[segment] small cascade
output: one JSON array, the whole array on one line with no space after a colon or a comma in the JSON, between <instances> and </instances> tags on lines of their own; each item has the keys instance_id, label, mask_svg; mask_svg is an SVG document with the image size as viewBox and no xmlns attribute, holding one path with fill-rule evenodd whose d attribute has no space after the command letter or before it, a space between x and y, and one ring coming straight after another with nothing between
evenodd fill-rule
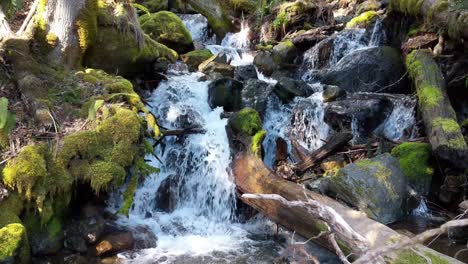
<instances>
[{"instance_id":1,"label":"small cascade","mask_svg":"<svg viewBox=\"0 0 468 264\"><path fill-rule=\"evenodd\" d=\"M413 129L416 123L415 110L417 101L409 96L401 96L397 97L388 95L393 104L393 109L391 113L383 123L378 127L374 133L381 134L386 138L392 141L397 141L403 139L410 139L413 133Z\"/></svg>"},{"instance_id":2,"label":"small cascade","mask_svg":"<svg viewBox=\"0 0 468 264\"><path fill-rule=\"evenodd\" d=\"M432 215L431 211L427 205L427 202L425 198L423 196L420 200L420 202L417 208L414 209L411 213L412 216L416 216L421 217L428 218Z\"/></svg>"},{"instance_id":3,"label":"small cascade","mask_svg":"<svg viewBox=\"0 0 468 264\"><path fill-rule=\"evenodd\" d=\"M250 41L249 39L250 29L247 23L247 21L242 21L241 24L241 29L239 32L235 33L228 33L222 41L221 45L225 47L230 47L238 49L247 50L250 48Z\"/></svg>"},{"instance_id":4,"label":"small cascade","mask_svg":"<svg viewBox=\"0 0 468 264\"><path fill-rule=\"evenodd\" d=\"M214 34L211 38L209 35L209 29L208 22L207 18L200 14L178 14L182 21L189 31L191 33L193 41L199 42L207 44L216 44L216 37Z\"/></svg>"},{"instance_id":5,"label":"small cascade","mask_svg":"<svg viewBox=\"0 0 468 264\"><path fill-rule=\"evenodd\" d=\"M385 32L383 28L382 21L381 19L377 19L374 25L371 36L369 42L368 46L371 47L377 47L381 45L385 42L386 38Z\"/></svg>"},{"instance_id":6,"label":"small cascade","mask_svg":"<svg viewBox=\"0 0 468 264\"><path fill-rule=\"evenodd\" d=\"M288 150L291 151L291 144L290 139L295 138L305 148L310 151L314 151L320 147L326 139L329 133L329 127L324 121L324 114L325 104L322 97L322 92L317 92L307 98L297 98L292 102L288 104L282 104L278 98L274 96L269 100L265 117L265 121L263 127L268 133L263 144L265 151L265 164L272 168L276 159L276 139L279 137L283 138L288 144Z\"/></svg>"}]
</instances>

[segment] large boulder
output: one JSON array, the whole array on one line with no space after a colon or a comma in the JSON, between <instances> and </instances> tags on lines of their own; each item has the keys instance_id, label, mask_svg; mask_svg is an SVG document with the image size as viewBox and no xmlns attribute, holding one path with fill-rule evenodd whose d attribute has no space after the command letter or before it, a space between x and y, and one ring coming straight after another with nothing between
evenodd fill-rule
<instances>
[{"instance_id":1,"label":"large boulder","mask_svg":"<svg viewBox=\"0 0 468 264\"><path fill-rule=\"evenodd\" d=\"M186 1L192 9L206 17L210 26L219 38L224 38L225 34L232 31L231 29L232 25L229 15L231 11L228 4L227 6L224 1L214 0L188 0Z\"/></svg>"},{"instance_id":2,"label":"large boulder","mask_svg":"<svg viewBox=\"0 0 468 264\"><path fill-rule=\"evenodd\" d=\"M275 46L274 46L272 50L272 54L274 61L278 64L285 64L292 63L297 56L298 56L298 51L292 41L288 40L279 43Z\"/></svg>"},{"instance_id":3,"label":"large boulder","mask_svg":"<svg viewBox=\"0 0 468 264\"><path fill-rule=\"evenodd\" d=\"M338 198L358 208L365 213L371 218L385 224L391 223L400 220L405 216L405 212L407 193L407 180L400 168L399 161L387 153L385 153L374 158L362 160L348 165L343 168L336 174L330 177L328 185L328 191Z\"/></svg>"},{"instance_id":4,"label":"large boulder","mask_svg":"<svg viewBox=\"0 0 468 264\"><path fill-rule=\"evenodd\" d=\"M123 34L120 29L109 27L99 28L96 38L95 44L88 48L83 59L83 65L89 68L96 68L101 69L109 73L114 73L118 72L119 75L127 76L141 73L147 66L152 64L155 60L162 59L171 62L175 62L178 56L177 52L155 41L148 36L144 35L144 42L143 47L139 47L134 35L129 31Z\"/></svg>"},{"instance_id":5,"label":"large boulder","mask_svg":"<svg viewBox=\"0 0 468 264\"><path fill-rule=\"evenodd\" d=\"M244 82L244 87L242 90L242 96L243 106L253 108L259 112L260 116L264 116L267 106L268 99L272 92L272 86L269 84L263 81L255 79L250 79Z\"/></svg>"},{"instance_id":6,"label":"large boulder","mask_svg":"<svg viewBox=\"0 0 468 264\"><path fill-rule=\"evenodd\" d=\"M225 111L231 112L240 110L242 103L242 94L241 94L243 86L242 83L231 78L222 78L212 82L209 86L208 91L208 100L209 104L212 108L219 107L223 107Z\"/></svg>"},{"instance_id":7,"label":"large boulder","mask_svg":"<svg viewBox=\"0 0 468 264\"><path fill-rule=\"evenodd\" d=\"M97 257L102 255L119 253L119 252L132 249L134 246L135 241L132 232L121 232L113 234L108 235L104 236L95 247Z\"/></svg>"},{"instance_id":8,"label":"large boulder","mask_svg":"<svg viewBox=\"0 0 468 264\"><path fill-rule=\"evenodd\" d=\"M285 77L279 77L273 91L279 98L283 103L287 103L294 99L297 96L304 97L308 97L314 93L313 89L305 82L301 80Z\"/></svg>"},{"instance_id":9,"label":"large boulder","mask_svg":"<svg viewBox=\"0 0 468 264\"><path fill-rule=\"evenodd\" d=\"M212 57L203 62L198 66L198 70L203 73L207 75L212 79L215 79L221 77L229 77L233 78L234 76L235 67L229 64L229 62L226 55L224 54L219 54L217 55Z\"/></svg>"},{"instance_id":10,"label":"large boulder","mask_svg":"<svg viewBox=\"0 0 468 264\"><path fill-rule=\"evenodd\" d=\"M353 123L359 126L354 128L360 138L365 138L370 135L378 126L384 122L386 118L390 115L393 108L392 101L383 95L377 94L355 93L357 94L350 94L344 99L331 102L326 105L324 120L334 131L351 131Z\"/></svg>"},{"instance_id":11,"label":"large boulder","mask_svg":"<svg viewBox=\"0 0 468 264\"><path fill-rule=\"evenodd\" d=\"M190 33L179 17L174 13L166 11L162 11L152 14L145 14L139 18L142 30L146 33L153 39L175 50L179 53L185 53L194 49L192 37Z\"/></svg>"},{"instance_id":12,"label":"large boulder","mask_svg":"<svg viewBox=\"0 0 468 264\"><path fill-rule=\"evenodd\" d=\"M406 70L403 62L401 53L396 49L391 47L383 46L356 51L344 57L335 65L328 70L322 73L318 76L322 83L336 85L348 92L376 92L399 93L404 93L409 91L408 79L405 76Z\"/></svg>"}]
</instances>

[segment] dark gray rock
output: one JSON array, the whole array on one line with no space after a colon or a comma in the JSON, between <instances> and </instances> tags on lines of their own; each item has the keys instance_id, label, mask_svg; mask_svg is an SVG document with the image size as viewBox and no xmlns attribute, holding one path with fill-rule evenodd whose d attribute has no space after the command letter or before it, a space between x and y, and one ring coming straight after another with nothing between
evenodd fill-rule
<instances>
[{"instance_id":1,"label":"dark gray rock","mask_svg":"<svg viewBox=\"0 0 468 264\"><path fill-rule=\"evenodd\" d=\"M385 224L391 223L402 219L405 215L406 200L408 195L407 192L407 180L400 168L398 160L387 153L371 159L366 159L347 165L337 173L337 175L331 176L328 185L328 191L338 198L358 208L365 213L371 218Z\"/></svg>"},{"instance_id":2,"label":"dark gray rock","mask_svg":"<svg viewBox=\"0 0 468 264\"><path fill-rule=\"evenodd\" d=\"M272 54L274 61L279 64L288 63L292 63L298 55L298 51L294 44L293 45L292 41L286 40L288 41L283 41L279 43L275 46L273 47Z\"/></svg>"},{"instance_id":3,"label":"dark gray rock","mask_svg":"<svg viewBox=\"0 0 468 264\"><path fill-rule=\"evenodd\" d=\"M298 96L303 97L308 97L314 93L313 89L306 83L304 81L290 78L286 77L282 77L277 80L277 84L274 87L274 92L283 103L287 103L294 99L294 97Z\"/></svg>"},{"instance_id":4,"label":"dark gray rock","mask_svg":"<svg viewBox=\"0 0 468 264\"><path fill-rule=\"evenodd\" d=\"M231 112L240 110L242 102L242 96L241 94L243 86L242 83L231 78L221 78L210 83L208 91L208 100L210 107L214 108L217 107L223 107L225 111Z\"/></svg>"},{"instance_id":5,"label":"dark gray rock","mask_svg":"<svg viewBox=\"0 0 468 264\"><path fill-rule=\"evenodd\" d=\"M326 106L324 120L334 131L351 131L353 119L358 125L358 133L360 137L365 138L371 134L390 114L393 108L392 102L382 94L365 94L357 93L355 94L348 94L345 99L331 102Z\"/></svg>"},{"instance_id":6,"label":"dark gray rock","mask_svg":"<svg viewBox=\"0 0 468 264\"><path fill-rule=\"evenodd\" d=\"M165 212L172 212L175 208L177 202L178 194L178 188L180 179L180 175L171 175L164 179L156 192L155 203L156 201L155 209Z\"/></svg>"},{"instance_id":7,"label":"dark gray rock","mask_svg":"<svg viewBox=\"0 0 468 264\"><path fill-rule=\"evenodd\" d=\"M251 65L246 65L238 66L235 68L234 75L234 79L238 80L239 81L245 81L249 79L256 79L258 78L257 73L255 66L250 64Z\"/></svg>"},{"instance_id":8,"label":"dark gray rock","mask_svg":"<svg viewBox=\"0 0 468 264\"><path fill-rule=\"evenodd\" d=\"M335 65L328 70L319 74L318 78L325 84L336 85L348 92L375 92L398 93L404 93L409 92L409 84L407 78L404 76L406 72L405 66L400 52L396 49L391 47L383 46L356 51L344 57Z\"/></svg>"},{"instance_id":9,"label":"dark gray rock","mask_svg":"<svg viewBox=\"0 0 468 264\"><path fill-rule=\"evenodd\" d=\"M272 53L268 51L262 51L258 52L254 59L254 64L259 70L261 72L267 76L271 76L271 74L280 68L278 64L273 58Z\"/></svg>"},{"instance_id":10,"label":"dark gray rock","mask_svg":"<svg viewBox=\"0 0 468 264\"><path fill-rule=\"evenodd\" d=\"M244 82L244 87L242 90L243 107L249 107L255 109L259 113L261 117L264 116L266 110L268 99L272 92L272 86L269 84L263 81L255 79L250 79Z\"/></svg>"}]
</instances>

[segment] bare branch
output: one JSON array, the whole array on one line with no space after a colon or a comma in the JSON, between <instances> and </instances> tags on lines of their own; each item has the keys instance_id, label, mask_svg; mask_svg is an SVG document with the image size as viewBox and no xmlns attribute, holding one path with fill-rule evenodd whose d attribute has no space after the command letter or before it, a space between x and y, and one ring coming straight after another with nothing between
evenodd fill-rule
<instances>
[{"instance_id":1,"label":"bare branch","mask_svg":"<svg viewBox=\"0 0 468 264\"><path fill-rule=\"evenodd\" d=\"M35 13L38 5L39 4L39 0L35 0L31 6L30 10L27 16L23 22L23 23L20 28L17 32L17 33L15 34L19 36L23 34L28 25Z\"/></svg>"},{"instance_id":2,"label":"bare branch","mask_svg":"<svg viewBox=\"0 0 468 264\"><path fill-rule=\"evenodd\" d=\"M11 29L7 20L6 21L6 16L3 11L2 7L0 5L0 39L2 39L10 36L14 33L11 30Z\"/></svg>"}]
</instances>

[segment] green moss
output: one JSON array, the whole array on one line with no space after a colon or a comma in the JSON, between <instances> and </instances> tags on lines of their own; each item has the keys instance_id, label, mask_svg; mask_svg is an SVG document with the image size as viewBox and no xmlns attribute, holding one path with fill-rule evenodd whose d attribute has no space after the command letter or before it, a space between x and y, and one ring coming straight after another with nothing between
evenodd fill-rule
<instances>
[{"instance_id":1,"label":"green moss","mask_svg":"<svg viewBox=\"0 0 468 264\"><path fill-rule=\"evenodd\" d=\"M442 92L437 87L431 86L427 86L420 88L418 91L418 95L420 102L421 105L425 107L434 107L439 106L439 105L443 99Z\"/></svg>"},{"instance_id":2,"label":"green moss","mask_svg":"<svg viewBox=\"0 0 468 264\"><path fill-rule=\"evenodd\" d=\"M449 148L458 149L462 150L467 148L466 142L465 141L462 135L461 135L454 138L448 140L446 144Z\"/></svg>"},{"instance_id":3,"label":"green moss","mask_svg":"<svg viewBox=\"0 0 468 264\"><path fill-rule=\"evenodd\" d=\"M30 256L28 240L27 239L26 229L23 225L16 223L10 224L0 229L0 262L3 263L3 262L7 263L11 262L16 263L29 263Z\"/></svg>"},{"instance_id":4,"label":"green moss","mask_svg":"<svg viewBox=\"0 0 468 264\"><path fill-rule=\"evenodd\" d=\"M376 11L370 10L372 11L367 11L354 18L346 24L346 28L366 27L368 25L378 16L378 13Z\"/></svg>"},{"instance_id":5,"label":"green moss","mask_svg":"<svg viewBox=\"0 0 468 264\"><path fill-rule=\"evenodd\" d=\"M234 115L229 121L234 131L238 133L242 133L249 136L253 136L262 129L262 123L259 115L257 111L251 108L244 108Z\"/></svg>"},{"instance_id":6,"label":"green moss","mask_svg":"<svg viewBox=\"0 0 468 264\"><path fill-rule=\"evenodd\" d=\"M97 21L98 13L98 9L99 9L97 0L87 0L86 3L80 13L76 22L79 43L82 53L84 53L88 47L94 43L97 37L98 27Z\"/></svg>"},{"instance_id":7,"label":"green moss","mask_svg":"<svg viewBox=\"0 0 468 264\"><path fill-rule=\"evenodd\" d=\"M189 0L190 6L196 11L206 17L210 26L218 37L223 38L227 32L231 32L232 23L228 16L229 10L228 11L229 5L210 6L203 1ZM216 3L221 3L220 1Z\"/></svg>"},{"instance_id":8,"label":"green moss","mask_svg":"<svg viewBox=\"0 0 468 264\"><path fill-rule=\"evenodd\" d=\"M205 61L212 57L213 55L211 51L207 49L202 49L204 50L198 50L189 52L181 56L182 60L187 64L193 69L197 69L200 64Z\"/></svg>"},{"instance_id":9,"label":"green moss","mask_svg":"<svg viewBox=\"0 0 468 264\"><path fill-rule=\"evenodd\" d=\"M146 14L140 17L140 23L142 28L151 38L172 48L179 52L188 51L193 44L192 37L190 33L183 23L181 19L175 14L171 12L167 11L162 11L152 14Z\"/></svg>"},{"instance_id":10,"label":"green moss","mask_svg":"<svg viewBox=\"0 0 468 264\"><path fill-rule=\"evenodd\" d=\"M131 179L123 195L124 201L123 206L119 209L119 213L128 216L129 210L133 203L134 195L136 191L138 182L138 174L135 174Z\"/></svg>"},{"instance_id":11,"label":"green moss","mask_svg":"<svg viewBox=\"0 0 468 264\"><path fill-rule=\"evenodd\" d=\"M374 0L368 0L359 5L357 12L357 14L361 14L367 11L378 11L380 8L380 3Z\"/></svg>"},{"instance_id":12,"label":"green moss","mask_svg":"<svg viewBox=\"0 0 468 264\"><path fill-rule=\"evenodd\" d=\"M266 137L267 131L265 130L260 130L253 136L252 140L251 151L256 155L259 157L261 157L262 144L265 137Z\"/></svg>"},{"instance_id":13,"label":"green moss","mask_svg":"<svg viewBox=\"0 0 468 264\"><path fill-rule=\"evenodd\" d=\"M426 264L427 262L426 258L423 257L413 251L409 249L405 249L400 251L397 255L391 262L391 264ZM426 257L430 258L432 264L449 264L448 260L443 259L438 256L435 255L428 252L421 252L422 255L423 253Z\"/></svg>"},{"instance_id":14,"label":"green moss","mask_svg":"<svg viewBox=\"0 0 468 264\"><path fill-rule=\"evenodd\" d=\"M381 164L380 162L367 159L363 159L355 163L356 165L359 169L367 171L371 168L377 168L375 175L378 180L382 182L386 182L388 178L391 174L391 171Z\"/></svg>"},{"instance_id":15,"label":"green moss","mask_svg":"<svg viewBox=\"0 0 468 264\"><path fill-rule=\"evenodd\" d=\"M24 206L22 200L18 194L14 193L10 193L8 197L1 202L0 203L0 228L5 226L8 224L17 223L21 223L21 221L18 216L19 216L22 211Z\"/></svg>"},{"instance_id":16,"label":"green moss","mask_svg":"<svg viewBox=\"0 0 468 264\"><path fill-rule=\"evenodd\" d=\"M424 1L422 0L390 0L390 9L398 11L406 14L415 15L419 15L420 13L421 8Z\"/></svg>"},{"instance_id":17,"label":"green moss","mask_svg":"<svg viewBox=\"0 0 468 264\"><path fill-rule=\"evenodd\" d=\"M435 127L441 127L444 132L447 133L461 133L461 129L459 125L456 120L449 118L444 118L438 117L433 120L432 125Z\"/></svg>"},{"instance_id":18,"label":"green moss","mask_svg":"<svg viewBox=\"0 0 468 264\"><path fill-rule=\"evenodd\" d=\"M422 190L427 189L430 185L434 171L431 165L431 148L429 144L425 143L410 142L406 142L392 149L391 154L395 157L399 159L400 166L403 172L408 179L410 183L414 185L418 190Z\"/></svg>"},{"instance_id":19,"label":"green moss","mask_svg":"<svg viewBox=\"0 0 468 264\"><path fill-rule=\"evenodd\" d=\"M98 161L91 164L87 170L87 172L84 176L84 179L89 180L91 186L96 193L98 193L103 190L113 185L117 186L121 185L124 181L126 173L124 168L118 164L113 162Z\"/></svg>"},{"instance_id":20,"label":"green moss","mask_svg":"<svg viewBox=\"0 0 468 264\"><path fill-rule=\"evenodd\" d=\"M256 12L257 4L255 0L229 0L229 2L234 9L243 13L248 14Z\"/></svg>"}]
</instances>

